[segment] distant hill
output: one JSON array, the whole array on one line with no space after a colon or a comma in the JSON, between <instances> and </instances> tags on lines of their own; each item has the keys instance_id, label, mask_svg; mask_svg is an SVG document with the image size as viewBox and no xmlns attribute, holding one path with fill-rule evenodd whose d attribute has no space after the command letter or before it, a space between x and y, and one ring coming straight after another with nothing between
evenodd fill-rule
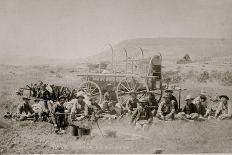
<instances>
[{"instance_id":1,"label":"distant hill","mask_svg":"<svg viewBox=\"0 0 232 155\"><path fill-rule=\"evenodd\" d=\"M114 51L116 59L120 60L124 59L125 55L122 48L126 48L129 56L133 57L137 57L142 54L139 48L142 48L144 51L144 55L149 56L159 52L162 54L164 61L175 61L180 58L182 58L185 54L189 54L191 58L196 59L202 57L215 57L228 56L232 56L232 39L212 39L192 38L140 38L136 39L126 40L119 43L114 46ZM96 55L89 57L84 61L89 62L98 62L104 60L111 60L111 50L106 50Z\"/></svg>"},{"instance_id":2,"label":"distant hill","mask_svg":"<svg viewBox=\"0 0 232 155\"><path fill-rule=\"evenodd\" d=\"M189 54L192 60L197 59L201 57L221 57L232 56L232 39L213 39L191 38L136 38L138 39L133 39L122 41L115 45L113 45L115 58L114 61L120 61L125 60L125 53L123 48L127 49L128 57L141 57L141 52L139 48L143 49L145 57L153 55L158 52L162 54L164 62L175 62L186 54ZM88 57L84 59L74 59L70 60L64 59L54 59L43 57L26 57L18 55L7 55L1 54L0 59L0 64L26 65L55 64L76 65L80 63L98 63L101 61L112 61L112 55L109 47L108 49L92 56Z\"/></svg>"}]
</instances>

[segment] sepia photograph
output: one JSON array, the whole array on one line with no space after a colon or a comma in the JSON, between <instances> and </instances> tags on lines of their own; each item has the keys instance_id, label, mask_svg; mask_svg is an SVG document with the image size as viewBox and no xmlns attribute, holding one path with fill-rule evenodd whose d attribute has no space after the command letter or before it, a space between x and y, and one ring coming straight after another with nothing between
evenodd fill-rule
<instances>
[{"instance_id":1,"label":"sepia photograph","mask_svg":"<svg viewBox=\"0 0 232 155\"><path fill-rule=\"evenodd\" d=\"M0 154L184 154L215 153L225 154L232 153L232 23L232 0L0 0Z\"/></svg>"}]
</instances>

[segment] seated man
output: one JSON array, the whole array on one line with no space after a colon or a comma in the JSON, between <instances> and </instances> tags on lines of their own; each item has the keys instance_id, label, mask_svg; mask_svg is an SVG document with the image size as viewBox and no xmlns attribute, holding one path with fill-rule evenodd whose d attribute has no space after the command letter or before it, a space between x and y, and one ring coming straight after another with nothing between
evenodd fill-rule
<instances>
[{"instance_id":1,"label":"seated man","mask_svg":"<svg viewBox=\"0 0 232 155\"><path fill-rule=\"evenodd\" d=\"M208 104L208 100L206 95L206 91L205 90L201 90L200 96L196 97L193 101L193 105L194 103L196 107L199 115L200 120L201 119L203 119L210 116L211 109Z\"/></svg>"},{"instance_id":2,"label":"seated man","mask_svg":"<svg viewBox=\"0 0 232 155\"><path fill-rule=\"evenodd\" d=\"M67 123L65 117L65 109L64 105L66 97L64 96L60 96L59 99L59 101L55 102L52 108L51 115L53 124L55 128L56 132L60 131L62 132L67 125Z\"/></svg>"},{"instance_id":3,"label":"seated man","mask_svg":"<svg viewBox=\"0 0 232 155\"><path fill-rule=\"evenodd\" d=\"M127 101L126 106L128 114L129 115L133 114L133 113L136 109L139 103L139 100L138 100L136 92L133 91L129 93L130 97L131 98Z\"/></svg>"},{"instance_id":4,"label":"seated man","mask_svg":"<svg viewBox=\"0 0 232 155\"><path fill-rule=\"evenodd\" d=\"M106 86L107 91L104 95L103 99L104 98L102 109L104 112L112 114L116 114L115 107L117 103L117 97L112 85L113 84L107 84L107 88Z\"/></svg>"},{"instance_id":5,"label":"seated man","mask_svg":"<svg viewBox=\"0 0 232 155\"><path fill-rule=\"evenodd\" d=\"M181 112L179 112L177 116L178 118L179 119L186 120L190 119L188 120L194 120L198 119L198 116L196 106L192 103L193 99L191 95L187 95L186 100L185 98L186 103L182 109Z\"/></svg>"},{"instance_id":6,"label":"seated man","mask_svg":"<svg viewBox=\"0 0 232 155\"><path fill-rule=\"evenodd\" d=\"M178 109L179 111L178 107L178 103L176 98L173 94L173 90L171 88L167 88L169 89L165 90L165 92L169 97L170 103L171 101L173 105L174 103L175 109L175 113L178 113Z\"/></svg>"},{"instance_id":7,"label":"seated man","mask_svg":"<svg viewBox=\"0 0 232 155\"><path fill-rule=\"evenodd\" d=\"M22 98L24 102L19 104L17 108L16 116L15 114L17 120L22 121L26 120L26 119L35 117L35 114L29 102L30 102L30 98L25 96L22 97Z\"/></svg>"},{"instance_id":8,"label":"seated man","mask_svg":"<svg viewBox=\"0 0 232 155\"><path fill-rule=\"evenodd\" d=\"M94 97L93 97L89 99L90 103L90 104L87 109L84 109L88 111L84 112L88 115L87 116L92 118L93 117L100 117L101 113L103 112L101 108L96 102L96 98Z\"/></svg>"},{"instance_id":9,"label":"seated man","mask_svg":"<svg viewBox=\"0 0 232 155\"><path fill-rule=\"evenodd\" d=\"M174 106L173 102L170 101L170 96L167 94L166 93L163 97L164 100L159 104L159 109L158 107L157 116L156 114L157 118L158 118L162 120L172 120L174 119L175 109L175 104Z\"/></svg>"},{"instance_id":10,"label":"seated man","mask_svg":"<svg viewBox=\"0 0 232 155\"><path fill-rule=\"evenodd\" d=\"M143 125L151 125L153 118L153 116L151 110L148 106L148 100L144 99L143 99L141 100L140 100L136 109L132 116L131 123L132 124L136 124L137 127L146 127Z\"/></svg>"},{"instance_id":11,"label":"seated man","mask_svg":"<svg viewBox=\"0 0 232 155\"><path fill-rule=\"evenodd\" d=\"M215 114L215 118L218 118L219 120L230 119L231 119L232 116L231 105L228 103L229 97L225 95L221 95L220 97L219 95L219 99L222 101L220 102Z\"/></svg>"},{"instance_id":12,"label":"seated man","mask_svg":"<svg viewBox=\"0 0 232 155\"><path fill-rule=\"evenodd\" d=\"M87 116L86 110L87 111L88 111L87 109L88 107L84 100L85 97L81 94L79 94L75 97L77 98L77 102L74 103L72 108L71 111L71 115L73 116L71 116L73 120L77 119L78 116L78 119L82 119L86 116Z\"/></svg>"},{"instance_id":13,"label":"seated man","mask_svg":"<svg viewBox=\"0 0 232 155\"><path fill-rule=\"evenodd\" d=\"M38 104L40 104L42 109L41 114L40 112L41 117L40 117L42 121L52 121L50 120L49 119L50 113L52 109L53 103L52 99L51 101L51 96L49 91L45 91L43 94L43 96L42 100L39 100Z\"/></svg>"},{"instance_id":14,"label":"seated man","mask_svg":"<svg viewBox=\"0 0 232 155\"><path fill-rule=\"evenodd\" d=\"M147 100L148 104L147 107L150 108L151 112L153 116L156 116L158 108L158 102L155 97L155 96L152 92L148 92L148 96Z\"/></svg>"}]
</instances>

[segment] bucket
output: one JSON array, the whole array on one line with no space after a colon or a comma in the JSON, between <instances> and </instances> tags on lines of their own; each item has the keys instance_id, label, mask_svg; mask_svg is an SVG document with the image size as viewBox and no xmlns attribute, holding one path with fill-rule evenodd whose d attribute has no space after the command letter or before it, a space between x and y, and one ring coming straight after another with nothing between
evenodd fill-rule
<instances>
[{"instance_id":1,"label":"bucket","mask_svg":"<svg viewBox=\"0 0 232 155\"><path fill-rule=\"evenodd\" d=\"M78 128L80 127L73 125L71 127L71 135L74 136L78 136Z\"/></svg>"},{"instance_id":2,"label":"bucket","mask_svg":"<svg viewBox=\"0 0 232 155\"><path fill-rule=\"evenodd\" d=\"M78 133L80 137L84 135L90 135L91 131L91 129L89 128L80 128L79 126L78 131Z\"/></svg>"}]
</instances>

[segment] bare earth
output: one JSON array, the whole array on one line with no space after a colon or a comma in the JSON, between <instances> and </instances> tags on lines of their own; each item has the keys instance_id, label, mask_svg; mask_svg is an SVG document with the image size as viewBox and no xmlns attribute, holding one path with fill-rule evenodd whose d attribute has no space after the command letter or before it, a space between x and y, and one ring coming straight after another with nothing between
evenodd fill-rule
<instances>
[{"instance_id":1,"label":"bare earth","mask_svg":"<svg viewBox=\"0 0 232 155\"><path fill-rule=\"evenodd\" d=\"M116 131L116 137L102 137L99 131L95 124L91 136L82 138L78 140L70 134L70 127L67 131L67 134L61 135L55 135L51 124L38 122L34 123L29 121L22 122L18 122L11 120L5 120L1 118L1 120L11 125L11 128L4 129L0 128L0 152L3 153L160 153L158 152L167 153L231 153L232 151L231 144L232 146L232 127L231 120L225 121L210 120L203 122L192 122L178 121L166 122L154 121L153 125L148 132L138 131L129 126L126 119L121 121L113 120L104 121L99 122L102 131L109 130ZM0 102L1 116L7 111L14 111L18 104L21 100L15 94L17 89L31 83L41 80L45 82L77 88L80 81L75 75L75 72L70 72L70 69L59 69L58 67L44 66L40 67L32 66L24 67L6 66L0 65ZM210 83L202 84L190 82L186 82L180 85L188 89L188 90L184 92L181 99L183 105L183 100L186 95L190 93L196 96L202 88L205 88L208 93L213 96L214 95L224 93L232 97L232 87L221 86L215 83L214 84Z\"/></svg>"}]
</instances>

